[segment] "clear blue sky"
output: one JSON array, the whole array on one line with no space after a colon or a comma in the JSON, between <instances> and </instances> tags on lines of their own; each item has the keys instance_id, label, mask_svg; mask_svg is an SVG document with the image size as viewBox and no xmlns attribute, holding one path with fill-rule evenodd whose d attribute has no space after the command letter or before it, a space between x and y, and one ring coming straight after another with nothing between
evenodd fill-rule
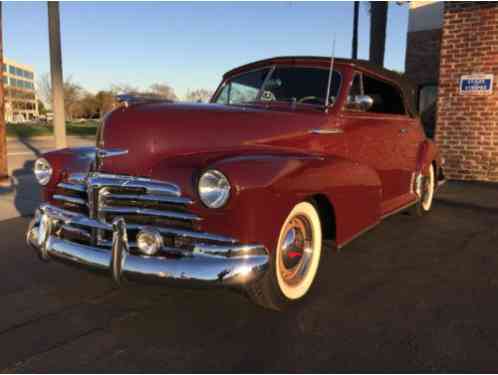
<instances>
[{"instance_id":1,"label":"clear blue sky","mask_svg":"<svg viewBox=\"0 0 498 375\"><path fill-rule=\"evenodd\" d=\"M121 84L125 83L144 88L153 83L166 82L176 90L177 95L183 96L188 89L204 88L215 89L224 72L236 66L258 59L279 55L331 55L332 35L336 34L336 55L349 57L351 53L352 21L353 6L351 2L289 2L239 3L223 2L213 3L91 2L61 2L62 46L64 74L91 92L109 88L112 83ZM4 52L6 56L19 62L32 65L39 76L49 71L47 11L45 2L30 2L18 3L4 2ZM385 65L390 69L404 70L408 7L390 3ZM369 24L368 3L361 3L360 10L359 58L368 58L368 44Z\"/></svg>"}]
</instances>

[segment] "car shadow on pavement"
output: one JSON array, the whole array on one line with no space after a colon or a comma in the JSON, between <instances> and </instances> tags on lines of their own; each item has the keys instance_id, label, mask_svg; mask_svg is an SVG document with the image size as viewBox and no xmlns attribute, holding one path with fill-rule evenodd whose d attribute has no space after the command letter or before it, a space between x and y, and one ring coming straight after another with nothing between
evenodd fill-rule
<instances>
[{"instance_id":1,"label":"car shadow on pavement","mask_svg":"<svg viewBox=\"0 0 498 375\"><path fill-rule=\"evenodd\" d=\"M35 159L41 156L42 152L30 143L29 139L24 138L20 138L19 141L34 153L34 158L30 160L26 160L21 167L13 170L10 174L10 178L8 183L4 185L0 185L0 207L2 207L0 214L0 220L17 216L31 216L40 202L40 188L33 173Z\"/></svg>"}]
</instances>

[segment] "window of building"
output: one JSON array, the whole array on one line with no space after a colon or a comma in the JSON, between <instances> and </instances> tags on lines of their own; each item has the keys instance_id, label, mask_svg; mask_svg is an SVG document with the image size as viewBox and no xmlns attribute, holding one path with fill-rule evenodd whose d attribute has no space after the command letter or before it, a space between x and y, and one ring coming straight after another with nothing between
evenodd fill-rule
<instances>
[{"instance_id":1,"label":"window of building","mask_svg":"<svg viewBox=\"0 0 498 375\"><path fill-rule=\"evenodd\" d=\"M374 103L369 112L390 114L405 115L406 112L401 92L399 88L387 82L370 77L364 74L363 77L363 81L364 93L372 98Z\"/></svg>"},{"instance_id":2,"label":"window of building","mask_svg":"<svg viewBox=\"0 0 498 375\"><path fill-rule=\"evenodd\" d=\"M16 68L14 66L10 65L9 68L9 73L15 75L16 73Z\"/></svg>"}]
</instances>

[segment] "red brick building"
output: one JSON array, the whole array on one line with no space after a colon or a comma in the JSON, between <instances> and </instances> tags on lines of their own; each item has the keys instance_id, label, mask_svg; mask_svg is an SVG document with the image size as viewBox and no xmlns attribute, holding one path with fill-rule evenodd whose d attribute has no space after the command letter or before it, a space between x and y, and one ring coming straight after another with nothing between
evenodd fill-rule
<instances>
[{"instance_id":1,"label":"red brick building","mask_svg":"<svg viewBox=\"0 0 498 375\"><path fill-rule=\"evenodd\" d=\"M406 75L423 87L421 94L422 117L428 123L435 120L435 138L446 161L445 170L447 177L451 179L491 181L498 181L498 3L449 2L443 3L423 2L411 4L407 46ZM433 101L437 94L437 111Z\"/></svg>"}]
</instances>

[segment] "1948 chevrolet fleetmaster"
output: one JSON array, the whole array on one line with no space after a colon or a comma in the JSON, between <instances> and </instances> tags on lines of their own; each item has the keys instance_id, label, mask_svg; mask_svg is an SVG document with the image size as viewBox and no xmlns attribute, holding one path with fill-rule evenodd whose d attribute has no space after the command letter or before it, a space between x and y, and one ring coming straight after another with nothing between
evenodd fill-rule
<instances>
[{"instance_id":1,"label":"1948 chevrolet fleetmaster","mask_svg":"<svg viewBox=\"0 0 498 375\"><path fill-rule=\"evenodd\" d=\"M440 156L434 143L426 138L415 109L415 92L399 75L361 61L315 57L282 57L259 61L227 72L209 104L153 103L126 103L106 116L100 127L95 148L69 148L47 153L35 163L35 174L43 189L43 201L27 230L27 241L43 259L57 259L110 273L118 285L124 280L152 280L177 284L218 285L242 288L257 303L275 310L304 298L314 281L324 249L321 244L328 239L339 249L390 215L408 208L420 217L431 209L434 193L442 176Z\"/></svg>"}]
</instances>

